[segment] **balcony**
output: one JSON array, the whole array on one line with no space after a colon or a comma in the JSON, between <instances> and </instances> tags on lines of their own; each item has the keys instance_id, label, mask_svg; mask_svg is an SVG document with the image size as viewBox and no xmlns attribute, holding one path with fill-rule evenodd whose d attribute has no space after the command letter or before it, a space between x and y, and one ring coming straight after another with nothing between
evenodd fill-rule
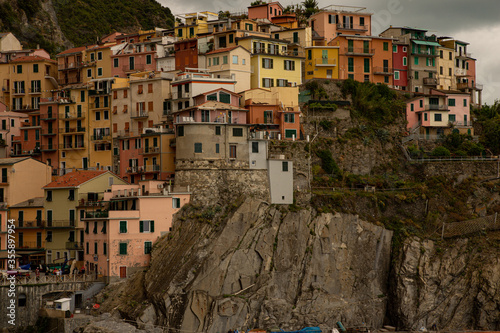
<instances>
[{"instance_id":1,"label":"balcony","mask_svg":"<svg viewBox=\"0 0 500 333\"><path fill-rule=\"evenodd\" d=\"M427 78L423 78L423 84L426 86L437 86L437 78L435 78L425 77Z\"/></svg>"},{"instance_id":2,"label":"balcony","mask_svg":"<svg viewBox=\"0 0 500 333\"><path fill-rule=\"evenodd\" d=\"M29 150L16 150L10 154L10 157L14 157L29 156L37 156L41 154L41 151L39 147L35 147L35 149Z\"/></svg>"},{"instance_id":3,"label":"balcony","mask_svg":"<svg viewBox=\"0 0 500 333\"><path fill-rule=\"evenodd\" d=\"M50 220L46 222L46 228L75 228L76 226L76 222L75 220L71 220L67 219L69 220Z\"/></svg>"},{"instance_id":4,"label":"balcony","mask_svg":"<svg viewBox=\"0 0 500 333\"><path fill-rule=\"evenodd\" d=\"M169 146L173 148L176 147L176 138L172 138L174 139L170 139Z\"/></svg>"},{"instance_id":5,"label":"balcony","mask_svg":"<svg viewBox=\"0 0 500 333\"><path fill-rule=\"evenodd\" d=\"M26 91L25 89L14 89L13 93L11 94L14 95L23 95L27 92Z\"/></svg>"},{"instance_id":6,"label":"balcony","mask_svg":"<svg viewBox=\"0 0 500 333\"><path fill-rule=\"evenodd\" d=\"M56 120L55 114L51 113L46 113L48 114L42 114L40 115L40 119L46 121L51 121Z\"/></svg>"},{"instance_id":7,"label":"balcony","mask_svg":"<svg viewBox=\"0 0 500 333\"><path fill-rule=\"evenodd\" d=\"M389 67L374 67L373 69L373 73L376 75L387 75L387 76L395 74L393 68Z\"/></svg>"},{"instance_id":8,"label":"balcony","mask_svg":"<svg viewBox=\"0 0 500 333\"><path fill-rule=\"evenodd\" d=\"M70 150L85 149L85 145L84 142L80 142L78 143L74 143L76 144L70 143L72 144L68 143L60 144L59 147L59 149L64 150Z\"/></svg>"},{"instance_id":9,"label":"balcony","mask_svg":"<svg viewBox=\"0 0 500 333\"><path fill-rule=\"evenodd\" d=\"M59 128L59 133L68 134L83 133L86 131L85 127L66 127L64 128Z\"/></svg>"},{"instance_id":10,"label":"balcony","mask_svg":"<svg viewBox=\"0 0 500 333\"><path fill-rule=\"evenodd\" d=\"M428 104L430 105L425 105L425 111L448 111L448 106L446 105L432 104Z\"/></svg>"},{"instance_id":11,"label":"balcony","mask_svg":"<svg viewBox=\"0 0 500 333\"><path fill-rule=\"evenodd\" d=\"M414 55L428 57L436 57L440 55L435 51L431 49L429 50L421 50L416 49L412 50L411 54Z\"/></svg>"},{"instance_id":12,"label":"balcony","mask_svg":"<svg viewBox=\"0 0 500 333\"><path fill-rule=\"evenodd\" d=\"M126 170L127 173L132 174L139 173L143 172L144 168L141 166L131 166L133 167L128 167Z\"/></svg>"},{"instance_id":13,"label":"balcony","mask_svg":"<svg viewBox=\"0 0 500 333\"><path fill-rule=\"evenodd\" d=\"M41 94L41 92L42 92L40 87L37 87L33 89L31 88L29 88L29 94Z\"/></svg>"},{"instance_id":14,"label":"balcony","mask_svg":"<svg viewBox=\"0 0 500 333\"><path fill-rule=\"evenodd\" d=\"M112 140L112 139L111 135L95 135L91 136L91 141L104 141L108 142Z\"/></svg>"},{"instance_id":15,"label":"balcony","mask_svg":"<svg viewBox=\"0 0 500 333\"><path fill-rule=\"evenodd\" d=\"M16 220L15 225L16 229L20 229L37 228L43 228L45 225L45 221L40 220L30 221L20 221Z\"/></svg>"},{"instance_id":16,"label":"balcony","mask_svg":"<svg viewBox=\"0 0 500 333\"><path fill-rule=\"evenodd\" d=\"M109 95L110 93L109 89L98 89L96 90L89 90L89 92L88 93L90 97L95 96Z\"/></svg>"},{"instance_id":17,"label":"balcony","mask_svg":"<svg viewBox=\"0 0 500 333\"><path fill-rule=\"evenodd\" d=\"M50 136L57 135L57 133L56 129L51 128L53 129L48 129L42 130L42 131L41 135L44 136Z\"/></svg>"},{"instance_id":18,"label":"balcony","mask_svg":"<svg viewBox=\"0 0 500 333\"><path fill-rule=\"evenodd\" d=\"M83 119L86 117L85 112L77 112L73 113L63 113L59 114L59 119L62 120L70 120L79 119Z\"/></svg>"},{"instance_id":19,"label":"balcony","mask_svg":"<svg viewBox=\"0 0 500 333\"><path fill-rule=\"evenodd\" d=\"M149 117L149 113L146 111L136 111L138 112L133 112L130 117L132 118L130 119L145 119Z\"/></svg>"},{"instance_id":20,"label":"balcony","mask_svg":"<svg viewBox=\"0 0 500 333\"><path fill-rule=\"evenodd\" d=\"M178 99L186 99L191 98L191 93L189 92L184 92L184 91L180 93L177 91L173 91L172 94L172 98L173 100Z\"/></svg>"},{"instance_id":21,"label":"balcony","mask_svg":"<svg viewBox=\"0 0 500 333\"><path fill-rule=\"evenodd\" d=\"M344 48L345 55L350 55L357 56L355 55L364 56L373 56L375 52L375 49L365 48Z\"/></svg>"},{"instance_id":22,"label":"balcony","mask_svg":"<svg viewBox=\"0 0 500 333\"><path fill-rule=\"evenodd\" d=\"M16 249L44 249L45 247L45 242L41 241L40 242L34 241L27 241L19 242L20 241L16 242Z\"/></svg>"},{"instance_id":23,"label":"balcony","mask_svg":"<svg viewBox=\"0 0 500 333\"><path fill-rule=\"evenodd\" d=\"M158 147L144 147L141 153L142 155L153 154L158 154L160 152L160 148Z\"/></svg>"},{"instance_id":24,"label":"balcony","mask_svg":"<svg viewBox=\"0 0 500 333\"><path fill-rule=\"evenodd\" d=\"M450 121L449 124L455 127L462 128L472 127L473 125L472 121L461 122L457 121Z\"/></svg>"},{"instance_id":25,"label":"balcony","mask_svg":"<svg viewBox=\"0 0 500 333\"><path fill-rule=\"evenodd\" d=\"M455 68L455 76L467 76L467 72L466 69L460 68Z\"/></svg>"},{"instance_id":26,"label":"balcony","mask_svg":"<svg viewBox=\"0 0 500 333\"><path fill-rule=\"evenodd\" d=\"M320 67L333 67L337 66L337 59L323 58L318 58L314 59L315 66Z\"/></svg>"},{"instance_id":27,"label":"balcony","mask_svg":"<svg viewBox=\"0 0 500 333\"><path fill-rule=\"evenodd\" d=\"M89 211L85 212L85 219L104 219L108 218L109 214L109 212L108 210L104 210L102 211Z\"/></svg>"},{"instance_id":28,"label":"balcony","mask_svg":"<svg viewBox=\"0 0 500 333\"><path fill-rule=\"evenodd\" d=\"M337 26L337 30L342 30L361 31L368 31L368 27L367 25L363 25L349 24L338 23Z\"/></svg>"},{"instance_id":29,"label":"balcony","mask_svg":"<svg viewBox=\"0 0 500 333\"><path fill-rule=\"evenodd\" d=\"M68 62L63 64L59 64L58 66L58 70L66 70L77 69L94 65L96 61L97 60L92 60L94 61L86 61Z\"/></svg>"},{"instance_id":30,"label":"balcony","mask_svg":"<svg viewBox=\"0 0 500 333\"><path fill-rule=\"evenodd\" d=\"M160 165L147 165L145 168L145 172L148 173L153 173L160 172Z\"/></svg>"},{"instance_id":31,"label":"balcony","mask_svg":"<svg viewBox=\"0 0 500 333\"><path fill-rule=\"evenodd\" d=\"M458 58L464 59L467 58L471 58L471 53L456 51L455 52L455 57Z\"/></svg>"},{"instance_id":32,"label":"balcony","mask_svg":"<svg viewBox=\"0 0 500 333\"><path fill-rule=\"evenodd\" d=\"M121 70L124 72L141 72L145 70L145 65L143 64L135 64L131 67L130 65L125 65L121 66ZM153 66L152 64L151 66Z\"/></svg>"},{"instance_id":33,"label":"balcony","mask_svg":"<svg viewBox=\"0 0 500 333\"><path fill-rule=\"evenodd\" d=\"M52 152L57 150L57 145L55 144L49 145L51 144L46 144L41 146L41 151L44 152Z\"/></svg>"},{"instance_id":34,"label":"balcony","mask_svg":"<svg viewBox=\"0 0 500 333\"><path fill-rule=\"evenodd\" d=\"M127 130L120 130L116 132L116 136L119 137L124 137L122 138L129 137L138 137L142 134L141 133L137 131Z\"/></svg>"},{"instance_id":35,"label":"balcony","mask_svg":"<svg viewBox=\"0 0 500 333\"><path fill-rule=\"evenodd\" d=\"M68 250L82 250L84 249L83 242L66 242L66 247L64 247Z\"/></svg>"}]
</instances>

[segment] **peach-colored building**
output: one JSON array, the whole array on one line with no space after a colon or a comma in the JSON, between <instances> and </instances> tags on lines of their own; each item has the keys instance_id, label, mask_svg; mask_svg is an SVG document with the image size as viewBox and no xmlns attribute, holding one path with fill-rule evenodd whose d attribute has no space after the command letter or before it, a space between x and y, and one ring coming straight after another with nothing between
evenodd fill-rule
<instances>
[{"instance_id":1,"label":"peach-colored building","mask_svg":"<svg viewBox=\"0 0 500 333\"><path fill-rule=\"evenodd\" d=\"M85 228L90 231L86 237L85 251L85 262L89 271L94 271L113 280L119 278L126 278L136 271L148 265L150 260L150 255L154 242L160 237L168 233L171 229L173 215L190 200L190 195L187 191L181 192L173 192L168 182L158 181L143 181L136 185L111 185L111 191L104 193L104 200L109 206L108 216L101 218L91 218L85 219Z\"/></svg>"},{"instance_id":2,"label":"peach-colored building","mask_svg":"<svg viewBox=\"0 0 500 333\"><path fill-rule=\"evenodd\" d=\"M284 9L280 3L276 1L277 2L273 2L267 3L263 2L263 3L248 7L248 19L267 19L271 21L274 17L282 15Z\"/></svg>"},{"instance_id":3,"label":"peach-colored building","mask_svg":"<svg viewBox=\"0 0 500 333\"><path fill-rule=\"evenodd\" d=\"M319 12L312 15L308 20L309 25L318 35L322 37L328 42L332 39L340 35L352 35L371 36L371 13L365 12L366 8L362 7L344 6L336 6L332 5L325 8Z\"/></svg>"},{"instance_id":4,"label":"peach-colored building","mask_svg":"<svg viewBox=\"0 0 500 333\"><path fill-rule=\"evenodd\" d=\"M424 135L423 139L436 139L443 134L449 134L451 129L458 130L460 133L473 135L473 129L470 114L470 105L471 99L469 94L454 90L445 90L431 89L430 93L413 99L407 102L407 108L406 112L408 125L406 126L411 134L419 134Z\"/></svg>"}]
</instances>

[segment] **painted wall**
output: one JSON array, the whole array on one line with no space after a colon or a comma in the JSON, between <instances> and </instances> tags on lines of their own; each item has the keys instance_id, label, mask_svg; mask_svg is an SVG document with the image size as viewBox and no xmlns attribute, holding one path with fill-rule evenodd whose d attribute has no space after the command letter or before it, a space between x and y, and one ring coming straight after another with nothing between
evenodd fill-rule
<instances>
[{"instance_id":1,"label":"painted wall","mask_svg":"<svg viewBox=\"0 0 500 333\"><path fill-rule=\"evenodd\" d=\"M268 162L269 180L270 186L271 204L293 204L293 162L288 160L283 160L269 159Z\"/></svg>"},{"instance_id":2,"label":"painted wall","mask_svg":"<svg viewBox=\"0 0 500 333\"><path fill-rule=\"evenodd\" d=\"M332 79L338 79L339 77L338 63L339 51L339 46L316 46L312 47L305 48L306 55L305 66L305 79L307 80L315 78Z\"/></svg>"}]
</instances>

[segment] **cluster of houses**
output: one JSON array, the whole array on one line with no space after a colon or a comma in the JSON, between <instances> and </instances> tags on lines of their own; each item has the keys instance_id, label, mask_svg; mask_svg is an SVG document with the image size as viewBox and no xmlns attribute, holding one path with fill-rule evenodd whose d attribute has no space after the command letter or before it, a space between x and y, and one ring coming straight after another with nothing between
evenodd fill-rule
<instances>
[{"instance_id":1,"label":"cluster of houses","mask_svg":"<svg viewBox=\"0 0 500 333\"><path fill-rule=\"evenodd\" d=\"M304 25L278 2L258 2L249 7L246 15L219 15L210 11L178 15L174 28L110 34L96 44L76 47L57 54L53 60L44 49L25 49L12 33L0 33L0 157L2 180L0 187L0 269L6 269L7 219L15 219L17 256L20 263L61 263L73 257L90 271L113 277L127 277L134 269L146 266L154 240L169 231L173 214L191 199L189 188L174 187L176 171L210 166L218 168L268 170L271 188L271 203L292 203L294 189L279 184L292 183L293 165L283 156L269 156L267 140L305 140L300 122L299 85L310 79L351 79L385 85L414 95L407 108L408 130L428 136L442 134L451 127L471 134L470 105L481 104L481 86L476 81L476 61L467 51L467 43L448 37L427 36L427 31L406 27L390 27L378 36L372 36L371 15L365 8L346 6L328 6L313 14Z\"/></svg>"}]
</instances>

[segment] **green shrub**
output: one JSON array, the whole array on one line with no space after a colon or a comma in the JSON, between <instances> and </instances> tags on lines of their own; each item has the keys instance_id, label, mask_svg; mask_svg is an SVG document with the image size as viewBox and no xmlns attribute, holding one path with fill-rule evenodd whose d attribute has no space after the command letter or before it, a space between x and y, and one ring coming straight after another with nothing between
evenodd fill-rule
<instances>
[{"instance_id":1,"label":"green shrub","mask_svg":"<svg viewBox=\"0 0 500 333\"><path fill-rule=\"evenodd\" d=\"M431 154L432 156L441 157L446 157L451 155L450 151L445 147L441 146L440 146L434 149Z\"/></svg>"},{"instance_id":2,"label":"green shrub","mask_svg":"<svg viewBox=\"0 0 500 333\"><path fill-rule=\"evenodd\" d=\"M333 175L337 178L341 176L341 172L340 169L333 158L331 151L329 150L324 149L317 152L317 156L322 160L322 167L324 171L328 174Z\"/></svg>"}]
</instances>

